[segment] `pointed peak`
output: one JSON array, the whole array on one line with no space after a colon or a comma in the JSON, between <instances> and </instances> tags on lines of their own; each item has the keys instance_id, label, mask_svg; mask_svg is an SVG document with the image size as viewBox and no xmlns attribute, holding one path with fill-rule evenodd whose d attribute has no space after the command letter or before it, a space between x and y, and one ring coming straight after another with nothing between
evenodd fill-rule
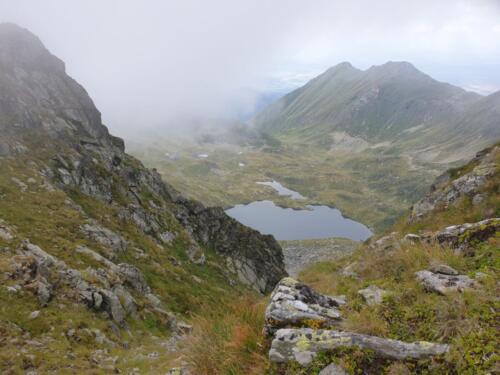
<instances>
[{"instance_id":1,"label":"pointed peak","mask_svg":"<svg viewBox=\"0 0 500 375\"><path fill-rule=\"evenodd\" d=\"M354 69L353 65L349 62L347 61L345 61L340 63L333 67L337 68L350 69Z\"/></svg>"},{"instance_id":2,"label":"pointed peak","mask_svg":"<svg viewBox=\"0 0 500 375\"><path fill-rule=\"evenodd\" d=\"M327 70L328 71L335 71L352 70L356 70L356 68L349 62L345 61L335 65Z\"/></svg>"}]
</instances>

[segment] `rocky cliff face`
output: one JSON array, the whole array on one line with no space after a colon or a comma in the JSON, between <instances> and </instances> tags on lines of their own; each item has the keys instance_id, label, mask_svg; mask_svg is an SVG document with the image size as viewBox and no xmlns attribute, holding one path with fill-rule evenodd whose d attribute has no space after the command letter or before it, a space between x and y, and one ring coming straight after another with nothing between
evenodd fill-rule
<instances>
[{"instance_id":1,"label":"rocky cliff face","mask_svg":"<svg viewBox=\"0 0 500 375\"><path fill-rule=\"evenodd\" d=\"M261 235L226 216L222 209L205 207L200 203L186 199L160 178L158 173L145 169L140 162L125 153L123 140L111 135L101 121L101 115L84 89L65 73L64 63L48 52L39 39L26 30L10 24L1 24L0 32L0 156L8 157L18 155L33 159L41 166L39 172L52 184L68 193L69 197L82 193L103 202L119 212L119 219L125 224L131 223L160 246L171 242L181 234L175 227L179 222L188 235L186 253L192 262L202 265L205 261L205 249L213 250L222 257L229 270L237 274L240 281L264 293L271 291L274 286L285 274L281 249L273 237ZM101 233L98 238L107 237Z\"/></svg>"},{"instance_id":2,"label":"rocky cliff face","mask_svg":"<svg viewBox=\"0 0 500 375\"><path fill-rule=\"evenodd\" d=\"M493 201L488 204L486 197L493 196L491 190L497 189L499 164L498 163L500 152L500 146L498 143L476 154L475 158L464 166L460 168L450 170L438 177L426 196L412 206L409 222L418 222L433 214L439 213L468 202L474 207L485 206L482 213L485 218L490 218L498 214L495 210L495 205Z\"/></svg>"}]
</instances>

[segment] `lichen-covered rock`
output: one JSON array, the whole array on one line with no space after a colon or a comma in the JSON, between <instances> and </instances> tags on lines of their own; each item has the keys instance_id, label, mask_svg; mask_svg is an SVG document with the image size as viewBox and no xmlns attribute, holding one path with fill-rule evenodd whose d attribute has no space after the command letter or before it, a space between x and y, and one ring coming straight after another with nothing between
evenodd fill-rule
<instances>
[{"instance_id":1,"label":"lichen-covered rock","mask_svg":"<svg viewBox=\"0 0 500 375\"><path fill-rule=\"evenodd\" d=\"M371 285L366 288L358 291L358 294L360 294L368 305L374 305L382 303L384 298L385 297L390 294L390 293L374 285Z\"/></svg>"},{"instance_id":2,"label":"lichen-covered rock","mask_svg":"<svg viewBox=\"0 0 500 375\"><path fill-rule=\"evenodd\" d=\"M353 262L344 267L341 271L341 275L345 277L350 277L356 279L360 278L359 277L358 273L355 270L355 269L358 265L358 263L357 262Z\"/></svg>"},{"instance_id":3,"label":"lichen-covered rock","mask_svg":"<svg viewBox=\"0 0 500 375\"><path fill-rule=\"evenodd\" d=\"M182 367L176 367L178 368L173 368L167 371L165 375L190 375L190 373L186 368Z\"/></svg>"},{"instance_id":4,"label":"lichen-covered rock","mask_svg":"<svg viewBox=\"0 0 500 375\"><path fill-rule=\"evenodd\" d=\"M414 244L421 242L422 238L421 236L416 234L410 233L409 233L405 235L403 239L405 241Z\"/></svg>"},{"instance_id":5,"label":"lichen-covered rock","mask_svg":"<svg viewBox=\"0 0 500 375\"><path fill-rule=\"evenodd\" d=\"M306 285L299 282L291 278L284 278L278 283L271 296L271 300L266 310L265 317L266 322L264 331L268 335L272 335L277 329L287 327L301 327L305 326L326 327L335 325L341 317L341 315L337 308L345 303L344 299L322 295L318 293Z\"/></svg>"},{"instance_id":6,"label":"lichen-covered rock","mask_svg":"<svg viewBox=\"0 0 500 375\"><path fill-rule=\"evenodd\" d=\"M134 315L137 311L137 304L135 300L127 289L121 284L116 284L118 285L113 286L112 291L119 299L122 306L128 315ZM94 304L98 310L102 304L102 301L99 303L99 301L94 301L98 303L98 304ZM96 294L99 295L101 294Z\"/></svg>"},{"instance_id":7,"label":"lichen-covered rock","mask_svg":"<svg viewBox=\"0 0 500 375\"><path fill-rule=\"evenodd\" d=\"M195 264L202 265L206 262L206 258L204 253L200 246L193 241L194 242L190 245L189 245L187 250L186 253L190 261L194 263Z\"/></svg>"},{"instance_id":8,"label":"lichen-covered rock","mask_svg":"<svg viewBox=\"0 0 500 375\"><path fill-rule=\"evenodd\" d=\"M435 273L427 270L423 270L416 273L417 280L419 280L426 290L438 293L439 294L446 294L450 292L460 292L477 287L476 282L472 279L465 275L452 275L440 273Z\"/></svg>"},{"instance_id":9,"label":"lichen-covered rock","mask_svg":"<svg viewBox=\"0 0 500 375\"><path fill-rule=\"evenodd\" d=\"M475 242L483 242L496 235L500 230L500 218L491 218L475 223L467 223L448 227L443 230L436 233L428 239L436 241L440 244L457 250L457 251L466 255L472 255L474 251L473 246Z\"/></svg>"},{"instance_id":10,"label":"lichen-covered rock","mask_svg":"<svg viewBox=\"0 0 500 375\"><path fill-rule=\"evenodd\" d=\"M396 231L390 234L382 237L377 240L371 244L370 245L371 249L384 250L389 250L399 246L398 240Z\"/></svg>"},{"instance_id":11,"label":"lichen-covered rock","mask_svg":"<svg viewBox=\"0 0 500 375\"><path fill-rule=\"evenodd\" d=\"M272 362L279 363L283 363L291 361L296 361L305 366L309 364L318 353L331 351L340 347L358 347L362 349L369 349L378 357L396 360L421 359L446 353L449 349L448 345L425 342L420 342L408 343L400 341L355 333L330 330L316 330L308 328L300 329L281 329L277 331L275 337L272 342L269 357Z\"/></svg>"},{"instance_id":12,"label":"lichen-covered rock","mask_svg":"<svg viewBox=\"0 0 500 375\"><path fill-rule=\"evenodd\" d=\"M109 313L110 317L117 323L122 326L125 324L126 313L122 305L118 296L111 291L106 289L102 289L98 291L102 298L102 308Z\"/></svg>"}]
</instances>

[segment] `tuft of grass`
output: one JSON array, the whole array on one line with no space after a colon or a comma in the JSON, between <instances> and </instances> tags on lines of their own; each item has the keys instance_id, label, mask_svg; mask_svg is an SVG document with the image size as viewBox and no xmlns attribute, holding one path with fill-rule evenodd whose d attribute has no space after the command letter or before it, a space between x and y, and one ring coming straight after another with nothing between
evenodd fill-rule
<instances>
[{"instance_id":1,"label":"tuft of grass","mask_svg":"<svg viewBox=\"0 0 500 375\"><path fill-rule=\"evenodd\" d=\"M270 366L267 357L268 348L263 336L265 301L258 297L243 296L226 305L220 305L218 309L205 310L203 315L197 315L193 317L192 322L195 328L193 334L185 344L184 352L193 373L200 375L222 374L235 375L260 375L265 373Z\"/></svg>"}]
</instances>

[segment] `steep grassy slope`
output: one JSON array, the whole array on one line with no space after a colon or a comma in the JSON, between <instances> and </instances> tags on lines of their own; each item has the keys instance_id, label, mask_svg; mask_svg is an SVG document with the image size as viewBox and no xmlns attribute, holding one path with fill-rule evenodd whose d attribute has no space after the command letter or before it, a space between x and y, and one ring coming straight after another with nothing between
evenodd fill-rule
<instances>
[{"instance_id":1,"label":"steep grassy slope","mask_svg":"<svg viewBox=\"0 0 500 375\"><path fill-rule=\"evenodd\" d=\"M74 191L71 201L63 191L49 189L33 164L33 157L21 157L14 160L2 160L0 164L0 212L2 223L12 230L13 239L0 238L1 259L0 264L1 285L0 292L2 303L0 309L0 373L15 374L34 369L40 373L57 372L101 373L118 370L128 372L136 368L142 373L158 373L174 365L177 355L168 349L175 346L176 334L169 318L158 312L142 294L131 290L138 312L127 317L126 329L120 329L104 312L100 313L86 307L68 286L62 282L51 291L52 297L46 308L41 308L36 297L36 288L29 288L29 278L23 281L22 266L32 267L32 258L21 255L21 240L28 239L73 268L81 271L88 282L94 282L93 270L106 268L92 258L75 251L81 245L107 255L107 248L87 238L79 228L88 223L88 216L98 218L99 222L123 236L132 247L113 261L117 264L124 262L135 266L141 271L152 290L159 298L164 308L176 314L180 318L190 320L193 315L228 304L240 295L253 295L247 289L230 285L231 276L221 267L222 262L212 251L206 250L207 261L205 265L194 265L187 256L186 250L190 243L188 235L179 224L172 222L171 228L180 234L173 243L160 245L129 223L124 224L116 210L103 203ZM26 190L22 191L13 178L27 184ZM37 318L29 318L34 311L40 311Z\"/></svg>"}]
</instances>

